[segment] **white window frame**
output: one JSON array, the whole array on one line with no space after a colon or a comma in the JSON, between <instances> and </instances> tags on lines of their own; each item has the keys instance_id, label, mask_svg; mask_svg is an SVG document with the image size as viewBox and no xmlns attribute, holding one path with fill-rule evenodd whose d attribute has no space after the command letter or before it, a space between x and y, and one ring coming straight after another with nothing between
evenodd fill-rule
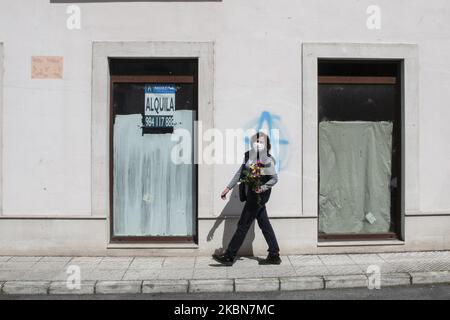
<instances>
[{"instance_id":1,"label":"white window frame","mask_svg":"<svg viewBox=\"0 0 450 320\"><path fill-rule=\"evenodd\" d=\"M3 214L3 169L2 171L3 165L3 77L4 69L3 65L4 61L3 48L3 43L0 42L0 216L4 215Z\"/></svg>"},{"instance_id":2,"label":"white window frame","mask_svg":"<svg viewBox=\"0 0 450 320\"><path fill-rule=\"evenodd\" d=\"M303 83L303 107L302 120L303 130L302 149L303 153L302 184L302 211L304 216L318 217L318 80L318 58L355 59L403 59L402 82L402 196L402 238L404 234L404 216L420 213L419 198L419 114L418 48L417 44L375 43L304 43L302 47L303 71L302 79Z\"/></svg>"},{"instance_id":3,"label":"white window frame","mask_svg":"<svg viewBox=\"0 0 450 320\"><path fill-rule=\"evenodd\" d=\"M91 149L91 177L92 199L91 203L92 215L106 217L109 243L110 239L110 206L109 161L110 153L109 146L110 79L108 58L198 58L198 120L202 122L202 130L206 130L214 126L213 120L214 46L213 42L93 42L92 109L91 128L92 132ZM208 217L213 217L213 189L201 187L211 185L213 180L213 166L198 164L198 211L197 218Z\"/></svg>"}]
</instances>

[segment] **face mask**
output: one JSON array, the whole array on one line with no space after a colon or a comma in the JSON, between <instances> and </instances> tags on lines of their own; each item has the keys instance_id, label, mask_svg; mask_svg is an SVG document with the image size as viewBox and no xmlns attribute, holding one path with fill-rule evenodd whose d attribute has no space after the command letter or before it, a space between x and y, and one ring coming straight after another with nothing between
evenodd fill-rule
<instances>
[{"instance_id":1,"label":"face mask","mask_svg":"<svg viewBox=\"0 0 450 320\"><path fill-rule=\"evenodd\" d=\"M264 143L255 142L254 144L253 142L253 146L254 150L261 151L262 151L266 148L265 147Z\"/></svg>"}]
</instances>

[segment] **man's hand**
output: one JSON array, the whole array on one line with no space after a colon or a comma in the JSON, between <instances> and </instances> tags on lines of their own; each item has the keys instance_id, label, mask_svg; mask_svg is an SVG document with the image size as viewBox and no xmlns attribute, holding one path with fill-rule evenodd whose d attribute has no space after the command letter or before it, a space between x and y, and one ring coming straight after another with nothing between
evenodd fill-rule
<instances>
[{"instance_id":1,"label":"man's hand","mask_svg":"<svg viewBox=\"0 0 450 320\"><path fill-rule=\"evenodd\" d=\"M222 200L226 200L226 196L230 190L227 186L222 192L221 195Z\"/></svg>"}]
</instances>

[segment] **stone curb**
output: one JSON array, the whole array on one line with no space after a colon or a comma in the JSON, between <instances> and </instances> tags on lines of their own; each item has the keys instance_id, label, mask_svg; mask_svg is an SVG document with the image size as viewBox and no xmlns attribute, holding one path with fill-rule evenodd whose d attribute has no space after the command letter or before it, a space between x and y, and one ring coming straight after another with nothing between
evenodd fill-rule
<instances>
[{"instance_id":1,"label":"stone curb","mask_svg":"<svg viewBox=\"0 0 450 320\"><path fill-rule=\"evenodd\" d=\"M98 294L137 294L142 293L142 287L143 281L98 281L95 286L95 292Z\"/></svg>"},{"instance_id":2,"label":"stone curb","mask_svg":"<svg viewBox=\"0 0 450 320\"><path fill-rule=\"evenodd\" d=\"M316 290L325 289L324 277L314 276L312 277L294 277L280 278L280 291L284 291L305 290Z\"/></svg>"},{"instance_id":3,"label":"stone curb","mask_svg":"<svg viewBox=\"0 0 450 320\"><path fill-rule=\"evenodd\" d=\"M325 284L325 289L349 288L355 288L368 287L368 279L366 275L359 274L357 275L342 275L328 276L324 276Z\"/></svg>"},{"instance_id":4,"label":"stone curb","mask_svg":"<svg viewBox=\"0 0 450 320\"><path fill-rule=\"evenodd\" d=\"M189 285L188 280L153 280L151 281L144 281L142 288L142 293L146 294L169 293L187 293Z\"/></svg>"},{"instance_id":5,"label":"stone curb","mask_svg":"<svg viewBox=\"0 0 450 320\"><path fill-rule=\"evenodd\" d=\"M85 295L94 294L95 292L95 286L96 282L94 281L85 281L81 283L80 282L80 287L79 289L75 288L69 288L66 281L54 281L56 282L51 282L49 288L49 294L54 295Z\"/></svg>"},{"instance_id":6,"label":"stone curb","mask_svg":"<svg viewBox=\"0 0 450 320\"><path fill-rule=\"evenodd\" d=\"M401 286L410 285L412 284L411 279L411 275L408 273L391 273L389 274L381 274L381 287Z\"/></svg>"},{"instance_id":7,"label":"stone curb","mask_svg":"<svg viewBox=\"0 0 450 320\"><path fill-rule=\"evenodd\" d=\"M70 290L64 281L0 281L0 294L11 295L61 295L78 294L82 295L97 294L142 294L220 292L261 292L270 291L317 290L343 288L357 288L368 287L369 280L366 275L359 274L355 275L280 277L279 278L225 279L160 280L132 281L85 281L81 283L81 289ZM450 283L450 271L433 272L391 273L381 275L381 287L400 286L424 284L437 284Z\"/></svg>"},{"instance_id":8,"label":"stone curb","mask_svg":"<svg viewBox=\"0 0 450 320\"><path fill-rule=\"evenodd\" d=\"M235 287L235 292L257 292L276 291L280 291L280 282L279 278L257 278L253 279L234 279Z\"/></svg>"},{"instance_id":9,"label":"stone curb","mask_svg":"<svg viewBox=\"0 0 450 320\"><path fill-rule=\"evenodd\" d=\"M209 280L189 280L189 293L206 292L234 292L234 283L233 279L220 279Z\"/></svg>"},{"instance_id":10,"label":"stone curb","mask_svg":"<svg viewBox=\"0 0 450 320\"><path fill-rule=\"evenodd\" d=\"M412 284L439 284L450 283L450 271L439 271L435 272L414 272L410 273L412 280Z\"/></svg>"},{"instance_id":11,"label":"stone curb","mask_svg":"<svg viewBox=\"0 0 450 320\"><path fill-rule=\"evenodd\" d=\"M13 295L47 295L49 290L50 282L46 281L6 281L2 287L2 294Z\"/></svg>"}]
</instances>

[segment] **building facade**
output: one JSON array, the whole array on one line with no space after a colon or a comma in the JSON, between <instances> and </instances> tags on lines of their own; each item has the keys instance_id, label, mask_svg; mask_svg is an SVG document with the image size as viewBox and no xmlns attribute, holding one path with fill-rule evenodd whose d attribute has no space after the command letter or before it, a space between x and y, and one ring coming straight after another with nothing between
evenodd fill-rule
<instances>
[{"instance_id":1,"label":"building facade","mask_svg":"<svg viewBox=\"0 0 450 320\"><path fill-rule=\"evenodd\" d=\"M112 2L55 3L45 0L7 0L0 2L0 124L1 128L0 179L0 255L208 255L227 247L243 206L235 189L225 202L219 195L241 163L230 158L231 151L248 141L248 136L232 135L240 130L268 130L273 141L279 180L273 190L267 208L283 254L450 250L450 129L448 125L450 93L450 4L446 1L380 1L375 5L367 1L334 2L329 0L281 1L260 0ZM250 230L240 254L263 255L268 248L256 223ZM170 157L181 143L188 147L181 152L189 161L174 164ZM187 136L176 136L177 128Z\"/></svg>"}]
</instances>

